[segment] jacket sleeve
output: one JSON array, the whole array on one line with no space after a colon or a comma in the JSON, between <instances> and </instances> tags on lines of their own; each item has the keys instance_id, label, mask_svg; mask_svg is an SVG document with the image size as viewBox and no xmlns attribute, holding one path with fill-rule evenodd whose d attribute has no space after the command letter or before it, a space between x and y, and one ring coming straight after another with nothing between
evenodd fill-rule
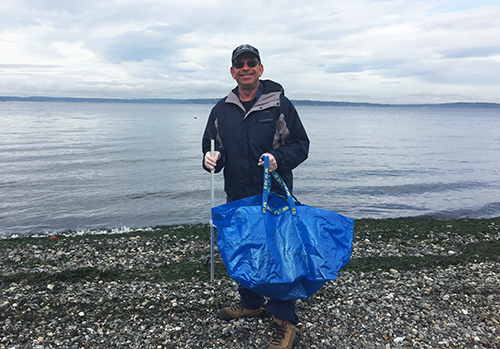
<instances>
[{"instance_id":1,"label":"jacket sleeve","mask_svg":"<svg viewBox=\"0 0 500 349\"><path fill-rule=\"evenodd\" d=\"M205 166L204 161L204 157L207 152L211 151L211 139L215 139L215 150L220 152L221 156L217 162L215 170L216 173L220 172L224 166L224 160L225 158L223 150L220 146L219 142L217 142L218 136L218 131L216 126L217 120L217 114L216 110L217 106L215 106L212 110L209 116L205 130L203 134L202 141L202 166L206 171L210 172L210 170Z\"/></svg>"},{"instance_id":2,"label":"jacket sleeve","mask_svg":"<svg viewBox=\"0 0 500 349\"><path fill-rule=\"evenodd\" d=\"M296 110L292 103L286 97L282 95L280 105L281 112L280 119L280 124L278 127L279 140L277 140L275 147L270 153L276 158L278 166L278 171L290 171L307 159L308 155L310 142L304 127Z\"/></svg>"}]
</instances>

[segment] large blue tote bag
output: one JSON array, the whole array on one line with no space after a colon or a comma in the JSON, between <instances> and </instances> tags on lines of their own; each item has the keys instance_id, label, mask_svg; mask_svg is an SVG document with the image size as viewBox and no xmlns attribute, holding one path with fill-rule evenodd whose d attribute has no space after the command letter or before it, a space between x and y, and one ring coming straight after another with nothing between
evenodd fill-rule
<instances>
[{"instance_id":1,"label":"large blue tote bag","mask_svg":"<svg viewBox=\"0 0 500 349\"><path fill-rule=\"evenodd\" d=\"M353 238L353 219L341 215L334 212L304 205L294 199L278 173L272 172L273 176L287 192L287 198L281 197L270 191L271 183L271 175L269 171L269 160L266 156L264 168L264 187L263 194L242 199L212 208L212 221L217 229L217 245L221 256L230 277L244 286L264 296L282 300L291 300L309 297L320 289L326 281L335 279L339 270L347 264L350 258Z\"/></svg>"}]
</instances>

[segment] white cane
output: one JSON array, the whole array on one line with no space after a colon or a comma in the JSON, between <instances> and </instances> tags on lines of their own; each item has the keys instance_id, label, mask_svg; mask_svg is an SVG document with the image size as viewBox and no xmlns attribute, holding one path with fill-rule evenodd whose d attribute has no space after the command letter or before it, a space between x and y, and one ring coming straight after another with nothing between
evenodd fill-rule
<instances>
[{"instance_id":1,"label":"white cane","mask_svg":"<svg viewBox=\"0 0 500 349\"><path fill-rule=\"evenodd\" d=\"M211 218L210 222L211 230L211 263L210 267L211 273L211 277L210 278L211 282L214 282L214 227L212 219L212 212L211 214ZM211 206L213 209L214 205L214 175L215 171L213 167L211 170ZM214 157L215 145L215 140L211 138L211 154L212 158Z\"/></svg>"}]
</instances>

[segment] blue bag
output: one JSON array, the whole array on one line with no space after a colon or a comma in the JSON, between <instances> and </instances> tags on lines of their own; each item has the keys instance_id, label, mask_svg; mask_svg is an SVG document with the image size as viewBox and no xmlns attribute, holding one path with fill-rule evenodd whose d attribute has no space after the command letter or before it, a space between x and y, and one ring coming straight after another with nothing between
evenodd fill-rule
<instances>
[{"instance_id":1,"label":"blue bag","mask_svg":"<svg viewBox=\"0 0 500 349\"><path fill-rule=\"evenodd\" d=\"M221 256L230 277L247 288L264 296L282 300L291 300L309 297L320 289L326 281L335 279L339 270L347 264L350 258L353 238L353 219L341 215L334 212L304 205L294 199L278 173L272 172L273 176L287 192L287 198L282 198L270 190L271 180L269 169L269 158L265 157L264 170L264 189L262 194L231 202L212 208L212 221L217 229L217 245Z\"/></svg>"}]
</instances>

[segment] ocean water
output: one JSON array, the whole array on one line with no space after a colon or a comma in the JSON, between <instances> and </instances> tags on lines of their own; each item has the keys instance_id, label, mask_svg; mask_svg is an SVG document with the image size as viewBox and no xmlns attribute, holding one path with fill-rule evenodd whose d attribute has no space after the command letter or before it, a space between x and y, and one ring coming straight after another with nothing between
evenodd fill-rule
<instances>
[{"instance_id":1,"label":"ocean water","mask_svg":"<svg viewBox=\"0 0 500 349\"><path fill-rule=\"evenodd\" d=\"M60 232L70 230L91 230L129 227L134 228L162 225L205 223L210 221L210 175L201 168L201 136L212 105L33 102L2 102L0 109L0 237ZM425 216L437 218L492 217L500 215L500 109L296 106L311 140L310 157L294 171L294 194L302 203L334 211L353 218L387 218ZM215 205L225 203L222 173L215 176Z\"/></svg>"}]
</instances>

